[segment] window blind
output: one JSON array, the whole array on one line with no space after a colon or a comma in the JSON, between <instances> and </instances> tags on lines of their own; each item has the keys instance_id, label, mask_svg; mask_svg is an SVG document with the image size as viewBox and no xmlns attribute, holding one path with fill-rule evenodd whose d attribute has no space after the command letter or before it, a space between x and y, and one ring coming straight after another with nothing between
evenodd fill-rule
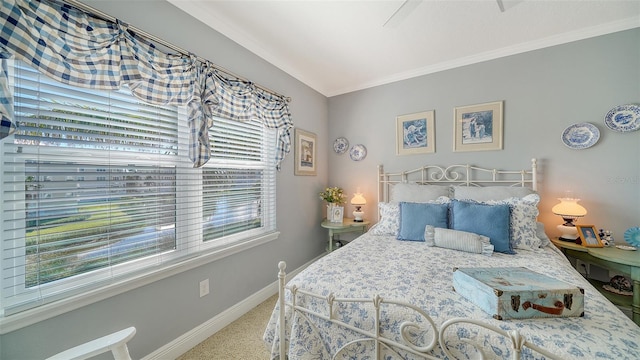
<instances>
[{"instance_id":1,"label":"window blind","mask_svg":"<svg viewBox=\"0 0 640 360\"><path fill-rule=\"evenodd\" d=\"M162 263L184 259L195 253L229 245L275 229L275 169L273 165L275 132L264 128L259 121L240 122L217 118L210 132L212 159L205 167L197 169L187 166L188 128L184 109L146 104L132 96L126 89L108 92L78 88L58 83L17 61L9 61L13 84L16 119L20 125L16 133L2 142L0 177L2 181L1 261L2 309L15 311L75 293L89 286L99 286L112 279L123 277L149 267L162 267Z\"/></svg>"}]
</instances>

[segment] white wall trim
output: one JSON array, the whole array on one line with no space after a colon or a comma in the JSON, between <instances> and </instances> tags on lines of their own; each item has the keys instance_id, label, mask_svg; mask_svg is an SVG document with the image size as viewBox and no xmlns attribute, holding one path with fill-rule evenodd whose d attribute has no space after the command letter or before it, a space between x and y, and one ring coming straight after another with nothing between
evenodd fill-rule
<instances>
[{"instance_id":1,"label":"white wall trim","mask_svg":"<svg viewBox=\"0 0 640 360\"><path fill-rule=\"evenodd\" d=\"M384 78L350 87L339 89L324 89L320 92L327 97L331 97L405 80L479 63L550 47L587 39L595 37L632 29L640 27L640 19L633 17L570 32L551 36L540 39L464 57L455 59L400 73Z\"/></svg>"},{"instance_id":2,"label":"white wall trim","mask_svg":"<svg viewBox=\"0 0 640 360\"><path fill-rule=\"evenodd\" d=\"M277 280L250 296L217 315L146 356L141 360L156 360L173 359L177 358L233 322L278 292L278 282ZM291 272L287 272L287 278L291 278L315 261L325 255L321 255ZM278 270L274 263L274 278L277 278Z\"/></svg>"}]
</instances>

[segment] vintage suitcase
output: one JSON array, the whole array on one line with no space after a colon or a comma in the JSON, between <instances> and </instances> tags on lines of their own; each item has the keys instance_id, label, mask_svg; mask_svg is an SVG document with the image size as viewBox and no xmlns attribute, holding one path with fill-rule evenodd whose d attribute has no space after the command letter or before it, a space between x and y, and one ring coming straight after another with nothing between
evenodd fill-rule
<instances>
[{"instance_id":1,"label":"vintage suitcase","mask_svg":"<svg viewBox=\"0 0 640 360\"><path fill-rule=\"evenodd\" d=\"M454 290L498 320L511 319L520 319L544 317L579 317L584 316L584 289L549 277L532 271L523 267L504 267L502 268L455 268L453 274L453 284Z\"/></svg>"}]
</instances>

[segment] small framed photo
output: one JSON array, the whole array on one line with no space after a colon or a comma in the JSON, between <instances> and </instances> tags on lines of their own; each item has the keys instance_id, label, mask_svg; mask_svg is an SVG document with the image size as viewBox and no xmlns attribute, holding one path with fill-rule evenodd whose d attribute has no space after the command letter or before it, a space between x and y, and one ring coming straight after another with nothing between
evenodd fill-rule
<instances>
[{"instance_id":1,"label":"small framed photo","mask_svg":"<svg viewBox=\"0 0 640 360\"><path fill-rule=\"evenodd\" d=\"M576 225L579 237L583 246L588 247L605 247L601 240L595 226L593 225Z\"/></svg>"},{"instance_id":2,"label":"small framed photo","mask_svg":"<svg viewBox=\"0 0 640 360\"><path fill-rule=\"evenodd\" d=\"M295 128L295 156L294 175L307 176L315 176L317 173L316 164L317 138L316 134Z\"/></svg>"},{"instance_id":3,"label":"small framed photo","mask_svg":"<svg viewBox=\"0 0 640 360\"><path fill-rule=\"evenodd\" d=\"M418 113L403 115L396 117L396 155L405 155L418 154L435 153L434 117L435 111L432 110Z\"/></svg>"},{"instance_id":4,"label":"small framed photo","mask_svg":"<svg viewBox=\"0 0 640 360\"><path fill-rule=\"evenodd\" d=\"M502 101L458 107L454 108L454 146L453 150L457 152L470 151L501 150L503 146L502 144L503 134L503 101Z\"/></svg>"},{"instance_id":5,"label":"small framed photo","mask_svg":"<svg viewBox=\"0 0 640 360\"><path fill-rule=\"evenodd\" d=\"M344 207L340 206L337 206L332 208L332 212L330 215L330 222L335 223L343 223Z\"/></svg>"}]
</instances>

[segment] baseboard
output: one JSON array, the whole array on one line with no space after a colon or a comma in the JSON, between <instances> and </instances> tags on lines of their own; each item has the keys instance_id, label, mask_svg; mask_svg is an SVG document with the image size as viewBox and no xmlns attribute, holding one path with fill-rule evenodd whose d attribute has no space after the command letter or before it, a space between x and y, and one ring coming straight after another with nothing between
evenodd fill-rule
<instances>
[{"instance_id":1,"label":"baseboard","mask_svg":"<svg viewBox=\"0 0 640 360\"><path fill-rule=\"evenodd\" d=\"M193 329L148 355L143 358L143 360L159 360L174 359L180 356L211 336L236 320L278 292L278 282L277 280L264 288ZM291 278L309 265L317 260L317 258L292 271L287 273L287 278Z\"/></svg>"}]
</instances>

